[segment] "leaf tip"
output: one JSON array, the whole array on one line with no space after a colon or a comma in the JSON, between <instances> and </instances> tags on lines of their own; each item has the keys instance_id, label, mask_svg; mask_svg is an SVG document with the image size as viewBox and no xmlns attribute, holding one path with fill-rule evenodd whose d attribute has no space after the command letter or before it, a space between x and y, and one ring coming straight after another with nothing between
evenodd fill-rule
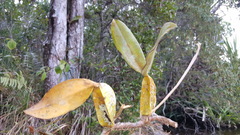
<instances>
[{"instance_id":1,"label":"leaf tip","mask_svg":"<svg viewBox=\"0 0 240 135\"><path fill-rule=\"evenodd\" d=\"M27 109L23 111L25 114L28 114L27 110L29 109Z\"/></svg>"},{"instance_id":2,"label":"leaf tip","mask_svg":"<svg viewBox=\"0 0 240 135\"><path fill-rule=\"evenodd\" d=\"M111 25L112 25L116 24L116 20L114 18L111 23Z\"/></svg>"}]
</instances>

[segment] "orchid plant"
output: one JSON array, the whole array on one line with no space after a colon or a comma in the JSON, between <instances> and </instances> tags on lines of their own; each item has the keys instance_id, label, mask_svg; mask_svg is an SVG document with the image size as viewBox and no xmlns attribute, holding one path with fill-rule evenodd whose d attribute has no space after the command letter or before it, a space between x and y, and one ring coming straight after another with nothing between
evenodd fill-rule
<instances>
[{"instance_id":1,"label":"orchid plant","mask_svg":"<svg viewBox=\"0 0 240 135\"><path fill-rule=\"evenodd\" d=\"M49 119L57 117L67 113L75 109L80 106L92 95L97 116L100 125L104 127L102 134L104 135L108 134L113 130L125 130L131 128L140 128L146 125L151 121L158 121L163 124L170 125L177 128L177 123L169 119L162 116L159 116L154 113L160 106L156 106L156 86L153 80L149 75L149 72L152 66L157 49L159 43L165 34L178 26L174 23L170 22L165 23L162 27L159 34L157 39L154 45L145 58L145 56L140 46L140 45L131 31L122 21L114 19L111 24L110 32L117 50L122 54L123 58L128 64L131 68L140 73L143 77L141 90L140 105L140 114L141 120L135 123L115 123L116 118L120 115L123 109L130 107L129 105L122 105L116 114L116 97L113 89L108 84L104 83L98 83L85 78L67 80L58 84L49 90L39 102L23 112L27 114L37 118L44 119ZM199 49L196 55L197 56Z\"/></svg>"}]
</instances>

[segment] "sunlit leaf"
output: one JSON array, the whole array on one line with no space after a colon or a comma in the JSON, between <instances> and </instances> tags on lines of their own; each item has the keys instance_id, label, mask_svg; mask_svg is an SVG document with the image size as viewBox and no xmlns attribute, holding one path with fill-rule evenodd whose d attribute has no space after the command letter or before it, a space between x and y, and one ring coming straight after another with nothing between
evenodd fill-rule
<instances>
[{"instance_id":1,"label":"sunlit leaf","mask_svg":"<svg viewBox=\"0 0 240 135\"><path fill-rule=\"evenodd\" d=\"M41 81L44 81L46 79L47 75L45 71L44 71L41 76Z\"/></svg>"},{"instance_id":2,"label":"sunlit leaf","mask_svg":"<svg viewBox=\"0 0 240 135\"><path fill-rule=\"evenodd\" d=\"M113 90L109 85L104 83L100 83L99 87L94 89L93 93L93 97L95 108L97 113L97 117L100 124L104 127L110 127L114 125L114 119L116 112L116 99L115 94Z\"/></svg>"},{"instance_id":3,"label":"sunlit leaf","mask_svg":"<svg viewBox=\"0 0 240 135\"><path fill-rule=\"evenodd\" d=\"M65 72L68 72L70 69L70 64L67 63L65 67Z\"/></svg>"},{"instance_id":4,"label":"sunlit leaf","mask_svg":"<svg viewBox=\"0 0 240 135\"><path fill-rule=\"evenodd\" d=\"M44 119L48 119L60 116L61 115L65 114L70 111L75 109L81 105L88 99L94 88L94 87L98 86L98 83L96 83L90 80L86 79L71 79L58 84L49 90L39 102L33 106L23 112L27 113L26 114L39 118Z\"/></svg>"},{"instance_id":5,"label":"sunlit leaf","mask_svg":"<svg viewBox=\"0 0 240 135\"><path fill-rule=\"evenodd\" d=\"M67 64L67 62L63 60L61 60L59 66L62 71L64 69L66 64Z\"/></svg>"},{"instance_id":6,"label":"sunlit leaf","mask_svg":"<svg viewBox=\"0 0 240 135\"><path fill-rule=\"evenodd\" d=\"M136 71L141 73L141 72L143 68L146 63L145 57L140 46L138 42L128 27L122 22L118 20L113 20L111 24L111 33L114 43L116 47L122 55L126 62Z\"/></svg>"},{"instance_id":7,"label":"sunlit leaf","mask_svg":"<svg viewBox=\"0 0 240 135\"><path fill-rule=\"evenodd\" d=\"M62 72L62 70L60 66L59 65L55 67L55 71L57 74L61 74Z\"/></svg>"},{"instance_id":8,"label":"sunlit leaf","mask_svg":"<svg viewBox=\"0 0 240 135\"><path fill-rule=\"evenodd\" d=\"M168 23L165 23L161 29L156 42L155 43L155 44L148 54L147 53L146 61L146 65L145 65L143 70L142 73L143 76L146 76L150 70L152 66L152 65L156 52L158 46L160 41L165 34L171 30L177 27L177 25L176 24L171 22L166 22Z\"/></svg>"},{"instance_id":9,"label":"sunlit leaf","mask_svg":"<svg viewBox=\"0 0 240 135\"><path fill-rule=\"evenodd\" d=\"M15 49L17 44L12 38L11 40L7 42L7 47L11 50Z\"/></svg>"},{"instance_id":10,"label":"sunlit leaf","mask_svg":"<svg viewBox=\"0 0 240 135\"><path fill-rule=\"evenodd\" d=\"M143 78L141 91L140 104L140 114L143 115L151 115L151 110L154 109L154 108L156 104L156 88L155 84L153 80L150 76L146 76Z\"/></svg>"}]
</instances>

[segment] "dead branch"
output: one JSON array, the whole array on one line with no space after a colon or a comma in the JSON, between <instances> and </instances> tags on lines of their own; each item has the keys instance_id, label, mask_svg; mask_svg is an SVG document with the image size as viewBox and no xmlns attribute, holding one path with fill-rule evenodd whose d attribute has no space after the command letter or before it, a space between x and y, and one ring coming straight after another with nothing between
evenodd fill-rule
<instances>
[{"instance_id":1,"label":"dead branch","mask_svg":"<svg viewBox=\"0 0 240 135\"><path fill-rule=\"evenodd\" d=\"M120 116L123 110L129 108L133 106L131 105L129 105L121 104L121 106L114 119L115 120Z\"/></svg>"},{"instance_id":2,"label":"dead branch","mask_svg":"<svg viewBox=\"0 0 240 135\"><path fill-rule=\"evenodd\" d=\"M167 118L163 116L160 116L156 114L154 114L150 116L142 116L140 121L134 123L128 122L125 123L125 122L116 123L113 127L109 128L104 128L104 130L103 130L101 135L108 135L111 131L118 130L127 130L139 128L146 126L151 124L151 122L156 121L160 122L161 124L169 126L169 125L175 128L179 127L178 126L178 123L173 121L172 120Z\"/></svg>"}]
</instances>

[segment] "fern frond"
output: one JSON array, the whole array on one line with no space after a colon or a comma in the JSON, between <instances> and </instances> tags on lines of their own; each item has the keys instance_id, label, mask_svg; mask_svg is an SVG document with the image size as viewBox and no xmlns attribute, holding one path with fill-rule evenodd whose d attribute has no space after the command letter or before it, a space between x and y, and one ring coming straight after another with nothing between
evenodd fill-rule
<instances>
[{"instance_id":1,"label":"fern frond","mask_svg":"<svg viewBox=\"0 0 240 135\"><path fill-rule=\"evenodd\" d=\"M0 83L5 87L9 87L15 89L20 89L25 87L26 89L27 85L27 82L24 77L21 71L20 71L19 75L17 72L16 74L17 76L16 77L12 77L9 75L1 76L0 79Z\"/></svg>"}]
</instances>

